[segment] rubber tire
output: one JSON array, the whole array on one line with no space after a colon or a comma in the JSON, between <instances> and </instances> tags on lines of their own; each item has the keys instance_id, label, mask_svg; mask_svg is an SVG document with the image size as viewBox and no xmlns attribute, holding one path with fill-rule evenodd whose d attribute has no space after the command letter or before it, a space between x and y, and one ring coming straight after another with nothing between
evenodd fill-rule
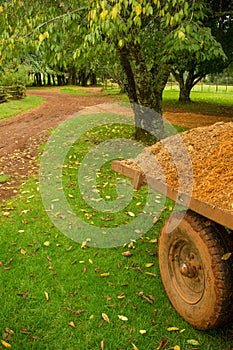
<instances>
[{"instance_id":1,"label":"rubber tire","mask_svg":"<svg viewBox=\"0 0 233 350\"><path fill-rule=\"evenodd\" d=\"M233 237L221 226L189 210L186 212L174 213L165 223L162 229L159 241L159 264L161 276L165 290L172 304L181 316L196 329L205 330L222 326L233 319L233 254L227 259L221 259L227 252L233 252ZM179 266L183 266L185 254L190 251L192 254L192 259L199 262L200 266L198 277L192 278L183 275L180 270ZM170 218L173 223L179 225L171 231L167 233L167 228Z\"/></svg>"}]
</instances>

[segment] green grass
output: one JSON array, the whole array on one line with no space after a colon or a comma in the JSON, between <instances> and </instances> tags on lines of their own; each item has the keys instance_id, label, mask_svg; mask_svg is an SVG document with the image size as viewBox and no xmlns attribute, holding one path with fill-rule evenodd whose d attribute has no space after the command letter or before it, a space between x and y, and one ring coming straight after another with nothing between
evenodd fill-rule
<instances>
[{"instance_id":1,"label":"green grass","mask_svg":"<svg viewBox=\"0 0 233 350\"><path fill-rule=\"evenodd\" d=\"M195 102L204 102L209 104L213 104L216 109L216 104L221 105L228 105L232 106L233 104L233 95L231 94L218 93L208 92L200 92L192 91L190 96L192 101ZM177 91L173 91L165 90L163 94L163 100L164 104L177 103L178 105L179 92ZM187 104L187 108L188 106L190 104ZM191 108L191 103L190 106Z\"/></svg>"},{"instance_id":2,"label":"green grass","mask_svg":"<svg viewBox=\"0 0 233 350\"><path fill-rule=\"evenodd\" d=\"M76 96L92 96L96 95L92 92L90 92L88 88L76 86L69 86L61 88L60 87L60 91L61 93L70 94Z\"/></svg>"},{"instance_id":3,"label":"green grass","mask_svg":"<svg viewBox=\"0 0 233 350\"><path fill-rule=\"evenodd\" d=\"M7 174L0 174L0 184L3 183L4 183L10 180L11 178L11 176Z\"/></svg>"},{"instance_id":4,"label":"green grass","mask_svg":"<svg viewBox=\"0 0 233 350\"><path fill-rule=\"evenodd\" d=\"M214 93L232 94L233 92L233 85L228 85L210 84L199 83L195 85L192 90L193 92L210 93ZM173 91L179 91L179 87L178 83L170 83L172 82L168 83L165 89L168 91L168 90Z\"/></svg>"},{"instance_id":5,"label":"green grass","mask_svg":"<svg viewBox=\"0 0 233 350\"><path fill-rule=\"evenodd\" d=\"M27 96L25 99L7 102L0 105L0 120L3 119L8 118L27 111L38 106L43 102L43 98L38 97L34 96Z\"/></svg>"},{"instance_id":6,"label":"green grass","mask_svg":"<svg viewBox=\"0 0 233 350\"><path fill-rule=\"evenodd\" d=\"M128 213L134 213L136 217L143 209L155 217L161 215L151 229L137 240L128 245L111 248L85 248L81 242L74 242L59 231L49 219L41 201L37 176L33 177L21 187L20 194L3 203L0 215L1 219L0 238L0 298L1 302L0 315L0 339L7 341L16 350L28 349L45 350L99 350L103 340L105 349L110 350L131 349L154 350L159 347L161 340L169 341L164 349L173 349L177 345L182 350L192 349L209 350L228 350L233 346L232 327L203 332L195 330L180 317L171 305L164 291L160 276L157 255L157 241L162 224L172 209L172 201L163 202L164 198L155 193L153 207L144 207L147 197L147 187L143 186L139 191L133 191L132 201L119 213L100 213L85 202L77 185L77 173L84 156L94 147L106 139L124 137L130 139L133 132L132 128L119 125L96 128L82 136L70 150L63 168L63 187L73 211L86 222L102 228L119 226L135 219ZM125 188L129 188L129 180L111 171L110 162L106 162L98 173L96 186L102 200L110 201L117 198L116 184L120 181ZM132 256L126 257L121 254L126 251L132 251ZM170 326L178 327L179 331L167 331ZM200 345L190 345L189 340L195 340ZM109 323L102 318L103 313L109 317ZM127 321L120 320L119 315L127 317ZM87 171L87 183L92 175ZM153 263L152 267L147 267L146 263ZM146 333L140 334L143 329Z\"/></svg>"},{"instance_id":7,"label":"green grass","mask_svg":"<svg viewBox=\"0 0 233 350\"><path fill-rule=\"evenodd\" d=\"M179 91L174 86L172 91L169 86L164 90L163 95L163 108L181 108L186 111L199 112L207 113L215 115L216 113L224 115L225 109L233 106L233 94L224 92L223 89L224 87L219 86L219 91L217 92L213 89L208 87L203 90L205 91L192 91L190 96L191 96L192 103L188 103L184 104L178 101L179 97ZM120 94L120 89L114 86L115 87L108 87L107 89L103 89L104 94L111 96L120 96L123 100L127 102L128 100L127 96L123 94ZM228 110L228 115L230 114Z\"/></svg>"},{"instance_id":8,"label":"green grass","mask_svg":"<svg viewBox=\"0 0 233 350\"><path fill-rule=\"evenodd\" d=\"M128 103L129 101L128 96L124 93L121 92L119 87L114 86L112 87L106 87L108 88L104 87L102 89L102 93L103 91L104 95L108 96L119 97L122 99L123 103L126 102Z\"/></svg>"},{"instance_id":9,"label":"green grass","mask_svg":"<svg viewBox=\"0 0 233 350\"><path fill-rule=\"evenodd\" d=\"M232 109L233 103L233 94L216 93L204 92L191 92L191 103L181 103L178 101L179 95L179 91L173 91L165 90L163 94L163 108L172 111L172 108L179 108L185 111L190 112L222 116L222 117L227 116L229 117L232 116L233 108Z\"/></svg>"}]
</instances>

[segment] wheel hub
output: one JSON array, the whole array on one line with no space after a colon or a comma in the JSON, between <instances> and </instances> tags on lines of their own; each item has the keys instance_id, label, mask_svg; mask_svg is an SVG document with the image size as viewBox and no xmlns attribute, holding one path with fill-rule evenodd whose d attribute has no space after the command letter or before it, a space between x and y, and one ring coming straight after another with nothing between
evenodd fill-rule
<instances>
[{"instance_id":1,"label":"wheel hub","mask_svg":"<svg viewBox=\"0 0 233 350\"><path fill-rule=\"evenodd\" d=\"M199 272L200 266L187 261L188 262L185 262L181 263L180 270L181 274L185 277L190 278L197 278Z\"/></svg>"},{"instance_id":2,"label":"wheel hub","mask_svg":"<svg viewBox=\"0 0 233 350\"><path fill-rule=\"evenodd\" d=\"M169 264L170 274L173 280L173 283L177 291L186 303L191 304L195 304L200 301L203 295L205 287L205 283L204 272L202 266L202 261L200 257L199 253L196 247L189 242L185 240L180 239L171 247L170 252Z\"/></svg>"}]
</instances>

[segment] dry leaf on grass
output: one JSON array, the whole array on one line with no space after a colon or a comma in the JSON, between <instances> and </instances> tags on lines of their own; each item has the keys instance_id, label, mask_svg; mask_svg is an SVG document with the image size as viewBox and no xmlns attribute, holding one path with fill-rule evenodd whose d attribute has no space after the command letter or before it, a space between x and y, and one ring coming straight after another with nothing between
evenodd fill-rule
<instances>
[{"instance_id":1,"label":"dry leaf on grass","mask_svg":"<svg viewBox=\"0 0 233 350\"><path fill-rule=\"evenodd\" d=\"M175 332L179 331L179 328L175 327L169 327L168 326L167 331L177 331Z\"/></svg>"},{"instance_id":2,"label":"dry leaf on grass","mask_svg":"<svg viewBox=\"0 0 233 350\"><path fill-rule=\"evenodd\" d=\"M128 318L127 317L122 315L118 315L118 318L123 321L128 321Z\"/></svg>"},{"instance_id":3,"label":"dry leaf on grass","mask_svg":"<svg viewBox=\"0 0 233 350\"><path fill-rule=\"evenodd\" d=\"M146 263L145 266L147 268L149 268L153 266L155 264L153 263Z\"/></svg>"},{"instance_id":4,"label":"dry leaf on grass","mask_svg":"<svg viewBox=\"0 0 233 350\"><path fill-rule=\"evenodd\" d=\"M108 323L110 323L109 317L106 315L108 314L102 313L102 317L104 320L105 321Z\"/></svg>"},{"instance_id":5,"label":"dry leaf on grass","mask_svg":"<svg viewBox=\"0 0 233 350\"><path fill-rule=\"evenodd\" d=\"M167 339L163 339L165 340L161 340L159 345L156 350L160 350L165 348L169 342L169 340Z\"/></svg>"},{"instance_id":6,"label":"dry leaf on grass","mask_svg":"<svg viewBox=\"0 0 233 350\"><path fill-rule=\"evenodd\" d=\"M122 299L126 297L126 295L127 294L123 293L119 295L118 294L117 299Z\"/></svg>"},{"instance_id":7,"label":"dry leaf on grass","mask_svg":"<svg viewBox=\"0 0 233 350\"><path fill-rule=\"evenodd\" d=\"M121 253L124 257L129 257L133 255L130 251L126 251Z\"/></svg>"},{"instance_id":8,"label":"dry leaf on grass","mask_svg":"<svg viewBox=\"0 0 233 350\"><path fill-rule=\"evenodd\" d=\"M6 348L11 348L11 344L10 344L7 342L3 340L1 340L2 345Z\"/></svg>"},{"instance_id":9,"label":"dry leaf on grass","mask_svg":"<svg viewBox=\"0 0 233 350\"><path fill-rule=\"evenodd\" d=\"M45 291L44 294L47 302L48 300L49 302L49 296L48 292Z\"/></svg>"},{"instance_id":10,"label":"dry leaf on grass","mask_svg":"<svg viewBox=\"0 0 233 350\"><path fill-rule=\"evenodd\" d=\"M103 277L107 277L111 274L108 272L106 273L101 273L100 276Z\"/></svg>"},{"instance_id":11,"label":"dry leaf on grass","mask_svg":"<svg viewBox=\"0 0 233 350\"><path fill-rule=\"evenodd\" d=\"M70 321L69 324L70 327L75 328L75 325L73 321Z\"/></svg>"}]
</instances>

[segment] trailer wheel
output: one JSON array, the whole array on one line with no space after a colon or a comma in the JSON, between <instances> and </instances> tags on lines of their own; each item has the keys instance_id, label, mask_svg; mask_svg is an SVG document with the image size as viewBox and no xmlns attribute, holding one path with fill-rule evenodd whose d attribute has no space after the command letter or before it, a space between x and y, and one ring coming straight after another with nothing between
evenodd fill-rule
<instances>
[{"instance_id":1,"label":"trailer wheel","mask_svg":"<svg viewBox=\"0 0 233 350\"><path fill-rule=\"evenodd\" d=\"M227 254L233 251L233 237L221 226L189 210L186 214L182 212L174 214L170 217L176 225L172 232L167 232L168 220L165 223L162 229L159 241L159 263L161 275L164 287L169 298L172 304L179 314L196 329L205 330L221 326L227 323L233 319L233 255Z\"/></svg>"}]
</instances>

